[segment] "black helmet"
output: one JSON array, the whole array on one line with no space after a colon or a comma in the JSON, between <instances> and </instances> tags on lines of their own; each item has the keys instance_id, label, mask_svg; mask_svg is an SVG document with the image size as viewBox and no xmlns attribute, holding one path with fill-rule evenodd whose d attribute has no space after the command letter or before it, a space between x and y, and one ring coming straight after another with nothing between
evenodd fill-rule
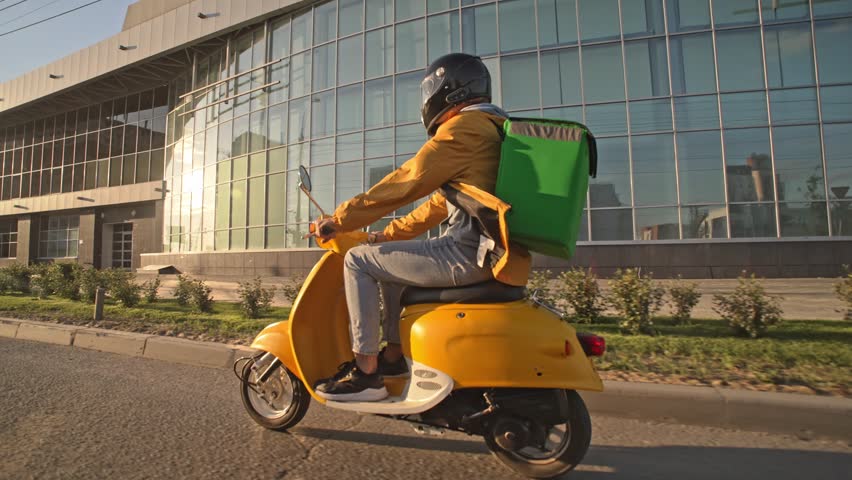
<instances>
[{"instance_id":1,"label":"black helmet","mask_svg":"<svg viewBox=\"0 0 852 480\"><path fill-rule=\"evenodd\" d=\"M461 53L454 53L440 57L431 63L421 84L422 101L421 112L421 120L429 135L433 136L437 128L436 121L447 111L454 106L472 99L483 98L490 103L491 97L491 81L489 72L487 68L479 57Z\"/></svg>"}]
</instances>

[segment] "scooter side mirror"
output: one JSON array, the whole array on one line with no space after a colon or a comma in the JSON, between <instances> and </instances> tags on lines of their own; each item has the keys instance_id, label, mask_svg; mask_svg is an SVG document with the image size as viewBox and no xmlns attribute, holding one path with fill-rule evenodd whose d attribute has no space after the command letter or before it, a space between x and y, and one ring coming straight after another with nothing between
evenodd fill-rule
<instances>
[{"instance_id":1,"label":"scooter side mirror","mask_svg":"<svg viewBox=\"0 0 852 480\"><path fill-rule=\"evenodd\" d=\"M312 191L312 185L310 176L307 170L304 166L299 166L299 188L309 193Z\"/></svg>"}]
</instances>

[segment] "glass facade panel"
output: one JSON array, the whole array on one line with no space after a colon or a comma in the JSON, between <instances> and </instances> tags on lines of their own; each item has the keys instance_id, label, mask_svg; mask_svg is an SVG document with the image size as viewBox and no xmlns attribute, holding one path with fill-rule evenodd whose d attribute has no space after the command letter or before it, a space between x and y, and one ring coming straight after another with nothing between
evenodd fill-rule
<instances>
[{"instance_id":1,"label":"glass facade panel","mask_svg":"<svg viewBox=\"0 0 852 480\"><path fill-rule=\"evenodd\" d=\"M345 36L363 30L363 18L364 0L338 0L339 6L339 24L340 36Z\"/></svg>"},{"instance_id":2,"label":"glass facade panel","mask_svg":"<svg viewBox=\"0 0 852 480\"><path fill-rule=\"evenodd\" d=\"M849 191L852 186L852 124L831 124L823 127L828 185L831 199L836 200L852 199L852 192ZM852 230L852 223L847 226Z\"/></svg>"},{"instance_id":3,"label":"glass facade panel","mask_svg":"<svg viewBox=\"0 0 852 480\"><path fill-rule=\"evenodd\" d=\"M773 138L775 154L775 173L777 185L778 201L816 201L825 199L825 188L822 165L821 150L819 144L819 128L815 126L797 126L793 127L778 127L773 129Z\"/></svg>"},{"instance_id":4,"label":"glass facade panel","mask_svg":"<svg viewBox=\"0 0 852 480\"><path fill-rule=\"evenodd\" d=\"M681 207L682 235L684 239L722 239L727 238L727 211L724 205L718 205L692 206Z\"/></svg>"},{"instance_id":5,"label":"glass facade panel","mask_svg":"<svg viewBox=\"0 0 852 480\"><path fill-rule=\"evenodd\" d=\"M852 84L845 86L820 87L820 98L822 109L823 121L827 122L834 121L852 121Z\"/></svg>"},{"instance_id":6,"label":"glass facade panel","mask_svg":"<svg viewBox=\"0 0 852 480\"><path fill-rule=\"evenodd\" d=\"M649 240L667 240L680 238L679 228L678 211L677 207L667 207L663 208L636 208L636 240L648 241Z\"/></svg>"},{"instance_id":7,"label":"glass facade panel","mask_svg":"<svg viewBox=\"0 0 852 480\"><path fill-rule=\"evenodd\" d=\"M709 29L711 25L709 2L708 0L666 0L668 27L671 32L684 32Z\"/></svg>"},{"instance_id":8,"label":"glass facade panel","mask_svg":"<svg viewBox=\"0 0 852 480\"><path fill-rule=\"evenodd\" d=\"M774 204L730 204L730 214L731 238L750 238L773 237L777 237L775 210Z\"/></svg>"},{"instance_id":9,"label":"glass facade panel","mask_svg":"<svg viewBox=\"0 0 852 480\"><path fill-rule=\"evenodd\" d=\"M631 133L638 133L664 131L672 131L672 109L671 101L668 99L657 100L635 101L629 103L630 113L630 125Z\"/></svg>"},{"instance_id":10,"label":"glass facade panel","mask_svg":"<svg viewBox=\"0 0 852 480\"><path fill-rule=\"evenodd\" d=\"M504 89L503 106L508 110L513 110L539 107L539 92L535 87L538 83L538 57L534 54L519 55L503 57L501 66L502 78L502 84Z\"/></svg>"},{"instance_id":11,"label":"glass facade panel","mask_svg":"<svg viewBox=\"0 0 852 480\"><path fill-rule=\"evenodd\" d=\"M750 129L724 130L724 137L728 198L732 202L767 201L774 201L774 195L768 129L762 128Z\"/></svg>"},{"instance_id":12,"label":"glass facade panel","mask_svg":"<svg viewBox=\"0 0 852 480\"><path fill-rule=\"evenodd\" d=\"M675 166L673 136L669 134L662 135L650 135L636 136L632 138L632 147L634 194L635 205L656 205L677 204L677 193L675 177Z\"/></svg>"},{"instance_id":13,"label":"glass facade panel","mask_svg":"<svg viewBox=\"0 0 852 480\"><path fill-rule=\"evenodd\" d=\"M764 92L749 92L743 93L721 94L721 99L723 127L745 127L762 126L768 124L768 119L766 97Z\"/></svg>"},{"instance_id":14,"label":"glass facade panel","mask_svg":"<svg viewBox=\"0 0 852 480\"><path fill-rule=\"evenodd\" d=\"M559 79L559 81L542 81L542 100L544 105L580 104L582 100L578 49L575 48L541 53L541 67L542 77L546 79Z\"/></svg>"},{"instance_id":15,"label":"glass facade panel","mask_svg":"<svg viewBox=\"0 0 852 480\"><path fill-rule=\"evenodd\" d=\"M591 236L591 241L618 241L633 240L633 227L632 214L630 209L603 209L603 210L590 210Z\"/></svg>"},{"instance_id":16,"label":"glass facade panel","mask_svg":"<svg viewBox=\"0 0 852 480\"><path fill-rule=\"evenodd\" d=\"M441 56L449 53L459 51L461 40L459 20L459 15L457 11L440 15L432 16L427 19L427 26L428 50L427 55L429 64Z\"/></svg>"},{"instance_id":17,"label":"glass facade panel","mask_svg":"<svg viewBox=\"0 0 852 480\"><path fill-rule=\"evenodd\" d=\"M623 69L621 45L617 44L593 46L583 49L583 81L585 102L590 103L617 100L624 100L624 88Z\"/></svg>"},{"instance_id":18,"label":"glass facade panel","mask_svg":"<svg viewBox=\"0 0 852 480\"><path fill-rule=\"evenodd\" d=\"M393 22L394 18L393 10L394 4L394 0L365 0L366 4L366 28L368 29L389 24Z\"/></svg>"},{"instance_id":19,"label":"glass facade panel","mask_svg":"<svg viewBox=\"0 0 852 480\"><path fill-rule=\"evenodd\" d=\"M816 90L811 88L803 89L778 90L769 92L770 108L773 125L812 123L818 123L818 112L817 105Z\"/></svg>"},{"instance_id":20,"label":"glass facade panel","mask_svg":"<svg viewBox=\"0 0 852 480\"><path fill-rule=\"evenodd\" d=\"M762 62L760 33L758 29L749 29L718 32L716 39L719 73L719 85L720 91L734 91L764 88L764 82Z\"/></svg>"},{"instance_id":21,"label":"glass facade panel","mask_svg":"<svg viewBox=\"0 0 852 480\"><path fill-rule=\"evenodd\" d=\"M420 83L423 78L423 72L418 71L402 75L398 75L395 82L396 118L396 123L414 122L420 120Z\"/></svg>"},{"instance_id":22,"label":"glass facade panel","mask_svg":"<svg viewBox=\"0 0 852 480\"><path fill-rule=\"evenodd\" d=\"M672 89L673 94L691 94L710 93L716 91L714 58L713 52L712 36L708 33L670 37Z\"/></svg>"},{"instance_id":23,"label":"glass facade panel","mask_svg":"<svg viewBox=\"0 0 852 480\"><path fill-rule=\"evenodd\" d=\"M761 0L761 4L763 20L766 23L779 21L808 19L809 15L809 4L808 0L793 0L783 3L776 0Z\"/></svg>"},{"instance_id":24,"label":"glass facade panel","mask_svg":"<svg viewBox=\"0 0 852 480\"><path fill-rule=\"evenodd\" d=\"M425 25L423 19L396 25L396 72L406 71L426 67L426 48Z\"/></svg>"},{"instance_id":25,"label":"glass facade panel","mask_svg":"<svg viewBox=\"0 0 852 480\"><path fill-rule=\"evenodd\" d=\"M814 2L813 9L814 16L818 17L840 15L847 15L852 14L852 0L837 0L832 2Z\"/></svg>"},{"instance_id":26,"label":"glass facade panel","mask_svg":"<svg viewBox=\"0 0 852 480\"><path fill-rule=\"evenodd\" d=\"M579 21L581 37L582 41L590 41L613 40L618 39L620 35L619 29L618 4L618 0L579 0Z\"/></svg>"},{"instance_id":27,"label":"glass facade panel","mask_svg":"<svg viewBox=\"0 0 852 480\"><path fill-rule=\"evenodd\" d=\"M664 17L662 0L653 0L638 2L637 1L621 0L621 10L624 38L655 35L663 35L665 32Z\"/></svg>"},{"instance_id":28,"label":"glass facade panel","mask_svg":"<svg viewBox=\"0 0 852 480\"><path fill-rule=\"evenodd\" d=\"M542 47L558 45L569 45L576 44L578 40L576 5L576 0L538 0L539 42Z\"/></svg>"},{"instance_id":29,"label":"glass facade panel","mask_svg":"<svg viewBox=\"0 0 852 480\"><path fill-rule=\"evenodd\" d=\"M719 128L719 117L718 100L715 95L704 95L706 96L688 97L678 97L674 98L675 119L675 125L678 130L691 130Z\"/></svg>"},{"instance_id":30,"label":"glass facade panel","mask_svg":"<svg viewBox=\"0 0 852 480\"><path fill-rule=\"evenodd\" d=\"M780 237L820 237L828 235L828 220L826 214L826 203L822 202L792 203L779 203L779 215Z\"/></svg>"},{"instance_id":31,"label":"glass facade panel","mask_svg":"<svg viewBox=\"0 0 852 480\"><path fill-rule=\"evenodd\" d=\"M667 62L666 41L662 38L627 42L625 46L625 57L627 73L627 84L629 98L634 99L669 95L669 84Z\"/></svg>"},{"instance_id":32,"label":"glass facade panel","mask_svg":"<svg viewBox=\"0 0 852 480\"><path fill-rule=\"evenodd\" d=\"M680 200L682 204L689 204L719 202L724 202L723 165L721 147L721 136L719 131L679 133L676 138L677 144L678 164L680 179Z\"/></svg>"},{"instance_id":33,"label":"glass facade panel","mask_svg":"<svg viewBox=\"0 0 852 480\"><path fill-rule=\"evenodd\" d=\"M847 83L852 82L852 63L848 62L849 54L848 45L852 45L852 18L840 20L816 22L815 30L816 50L820 80L821 83Z\"/></svg>"},{"instance_id":34,"label":"glass facade panel","mask_svg":"<svg viewBox=\"0 0 852 480\"><path fill-rule=\"evenodd\" d=\"M715 26L729 26L755 24L759 22L758 0L715 0L712 2L713 8L713 15Z\"/></svg>"},{"instance_id":35,"label":"glass facade panel","mask_svg":"<svg viewBox=\"0 0 852 480\"><path fill-rule=\"evenodd\" d=\"M769 88L807 86L815 84L813 53L810 26L806 23L786 26L769 27L764 30L767 77Z\"/></svg>"},{"instance_id":36,"label":"glass facade panel","mask_svg":"<svg viewBox=\"0 0 852 480\"><path fill-rule=\"evenodd\" d=\"M603 207L609 207L632 206L632 200L627 137L618 138L603 138L598 140L597 145L599 158L607 160L599 163L596 177L590 179L589 184L590 207L594 208ZM631 227L628 231L633 231Z\"/></svg>"},{"instance_id":37,"label":"glass facade panel","mask_svg":"<svg viewBox=\"0 0 852 480\"><path fill-rule=\"evenodd\" d=\"M496 9L494 5L487 5L485 6L462 10L462 48L465 53L476 55L490 55L497 52Z\"/></svg>"},{"instance_id":38,"label":"glass facade panel","mask_svg":"<svg viewBox=\"0 0 852 480\"><path fill-rule=\"evenodd\" d=\"M596 135L618 135L627 133L627 121L625 103L621 103L590 105L585 107L585 123L592 131Z\"/></svg>"},{"instance_id":39,"label":"glass facade panel","mask_svg":"<svg viewBox=\"0 0 852 480\"><path fill-rule=\"evenodd\" d=\"M394 45L393 28L388 28L372 31L366 33L365 44L366 78L370 78L390 74L394 72Z\"/></svg>"},{"instance_id":40,"label":"glass facade panel","mask_svg":"<svg viewBox=\"0 0 852 480\"><path fill-rule=\"evenodd\" d=\"M534 49L536 45L535 0L508 0L499 3L500 39L500 52L509 52L523 50Z\"/></svg>"}]
</instances>

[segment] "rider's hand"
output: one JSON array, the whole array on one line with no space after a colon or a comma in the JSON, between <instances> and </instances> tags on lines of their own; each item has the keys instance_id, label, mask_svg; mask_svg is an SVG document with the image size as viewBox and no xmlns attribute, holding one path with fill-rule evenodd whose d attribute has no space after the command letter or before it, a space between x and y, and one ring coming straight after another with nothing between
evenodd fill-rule
<instances>
[{"instance_id":1,"label":"rider's hand","mask_svg":"<svg viewBox=\"0 0 852 480\"><path fill-rule=\"evenodd\" d=\"M383 232L370 232L368 236L368 243L371 244L380 243L388 241L387 237L385 236Z\"/></svg>"},{"instance_id":2,"label":"rider's hand","mask_svg":"<svg viewBox=\"0 0 852 480\"><path fill-rule=\"evenodd\" d=\"M323 218L314 222L313 234L322 241L325 242L335 237L337 232L339 229L339 225L335 223L332 218Z\"/></svg>"}]
</instances>

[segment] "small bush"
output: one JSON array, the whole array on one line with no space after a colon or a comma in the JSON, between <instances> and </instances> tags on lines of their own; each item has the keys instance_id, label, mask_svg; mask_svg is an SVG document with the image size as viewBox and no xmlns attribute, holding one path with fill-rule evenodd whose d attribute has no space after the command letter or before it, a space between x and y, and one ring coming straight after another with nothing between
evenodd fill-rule
<instances>
[{"instance_id":1,"label":"small bush","mask_svg":"<svg viewBox=\"0 0 852 480\"><path fill-rule=\"evenodd\" d=\"M744 272L738 279L738 285L731 295L714 295L714 310L727 322L737 335L746 336L756 338L764 335L769 326L780 323L782 314L779 301L780 297L768 296L761 282L754 275L748 276Z\"/></svg>"},{"instance_id":2,"label":"small bush","mask_svg":"<svg viewBox=\"0 0 852 480\"><path fill-rule=\"evenodd\" d=\"M79 273L80 296L83 301L94 304L97 288L108 288L108 280L103 271L92 268L83 268Z\"/></svg>"},{"instance_id":3,"label":"small bush","mask_svg":"<svg viewBox=\"0 0 852 480\"><path fill-rule=\"evenodd\" d=\"M142 291L142 295L147 303L153 303L157 301L158 295L158 290L160 286L161 282L158 276L154 278L143 282L141 287Z\"/></svg>"},{"instance_id":4,"label":"small bush","mask_svg":"<svg viewBox=\"0 0 852 480\"><path fill-rule=\"evenodd\" d=\"M135 282L135 275L128 271L121 269L109 269L104 271L107 287L107 293L116 301L128 308L137 306L141 300L141 286Z\"/></svg>"},{"instance_id":5,"label":"small bush","mask_svg":"<svg viewBox=\"0 0 852 480\"><path fill-rule=\"evenodd\" d=\"M30 279L32 271L28 265L16 262L0 269L0 291L6 292L10 291L24 293L30 293Z\"/></svg>"},{"instance_id":6,"label":"small bush","mask_svg":"<svg viewBox=\"0 0 852 480\"><path fill-rule=\"evenodd\" d=\"M655 285L650 275L642 276L638 270L629 268L623 271L619 269L608 283L611 289L610 305L621 315L620 328L625 332L634 334L641 333L654 334L652 315L661 308L664 289Z\"/></svg>"},{"instance_id":7,"label":"small bush","mask_svg":"<svg viewBox=\"0 0 852 480\"><path fill-rule=\"evenodd\" d=\"M189 276L181 274L177 278L178 283L173 293L179 305L185 306L189 305L191 296L192 296L193 282Z\"/></svg>"},{"instance_id":8,"label":"small bush","mask_svg":"<svg viewBox=\"0 0 852 480\"><path fill-rule=\"evenodd\" d=\"M561 304L566 304L573 310L576 321L580 323L593 323L599 320L605 307L605 303L601 294L596 275L589 270L575 268L562 273L559 277L560 281L557 291L557 297Z\"/></svg>"},{"instance_id":9,"label":"small bush","mask_svg":"<svg viewBox=\"0 0 852 480\"><path fill-rule=\"evenodd\" d=\"M305 279L301 276L297 275L289 278L286 282L279 287L279 289L282 293L282 295L290 304L294 303L300 291Z\"/></svg>"},{"instance_id":10,"label":"small bush","mask_svg":"<svg viewBox=\"0 0 852 480\"><path fill-rule=\"evenodd\" d=\"M211 311L213 306L214 301L211 295L212 289L206 285L202 280L194 280L192 284L189 304L195 311L207 313Z\"/></svg>"},{"instance_id":11,"label":"small bush","mask_svg":"<svg viewBox=\"0 0 852 480\"><path fill-rule=\"evenodd\" d=\"M274 286L270 288L263 288L261 279L258 275L253 281L239 282L239 287L237 291L240 298L240 304L243 314L246 318L258 318L268 309L274 296L276 290Z\"/></svg>"},{"instance_id":12,"label":"small bush","mask_svg":"<svg viewBox=\"0 0 852 480\"><path fill-rule=\"evenodd\" d=\"M676 324L685 325L690 324L692 310L698 303L702 295L698 290L698 283L687 283L683 282L682 278L678 276L678 279L669 287L668 291L673 320Z\"/></svg>"},{"instance_id":13,"label":"small bush","mask_svg":"<svg viewBox=\"0 0 852 480\"><path fill-rule=\"evenodd\" d=\"M49 265L47 264L35 264L30 266L30 289L32 294L40 298L46 298L53 293L47 272Z\"/></svg>"},{"instance_id":14,"label":"small bush","mask_svg":"<svg viewBox=\"0 0 852 480\"><path fill-rule=\"evenodd\" d=\"M852 271L848 265L844 265L844 274L836 284L834 285L837 296L845 305L846 310L845 315L845 320L852 320Z\"/></svg>"},{"instance_id":15,"label":"small bush","mask_svg":"<svg viewBox=\"0 0 852 480\"><path fill-rule=\"evenodd\" d=\"M554 293L550 283L552 276L551 270L537 270L532 272L531 273L527 285L527 295L530 296L537 292L537 298L546 302L552 303L555 299Z\"/></svg>"},{"instance_id":16,"label":"small bush","mask_svg":"<svg viewBox=\"0 0 852 480\"><path fill-rule=\"evenodd\" d=\"M75 263L52 263L46 267L43 274L45 279L46 287L50 294L54 294L60 297L73 300L80 300L80 275L82 270L81 266Z\"/></svg>"}]
</instances>

